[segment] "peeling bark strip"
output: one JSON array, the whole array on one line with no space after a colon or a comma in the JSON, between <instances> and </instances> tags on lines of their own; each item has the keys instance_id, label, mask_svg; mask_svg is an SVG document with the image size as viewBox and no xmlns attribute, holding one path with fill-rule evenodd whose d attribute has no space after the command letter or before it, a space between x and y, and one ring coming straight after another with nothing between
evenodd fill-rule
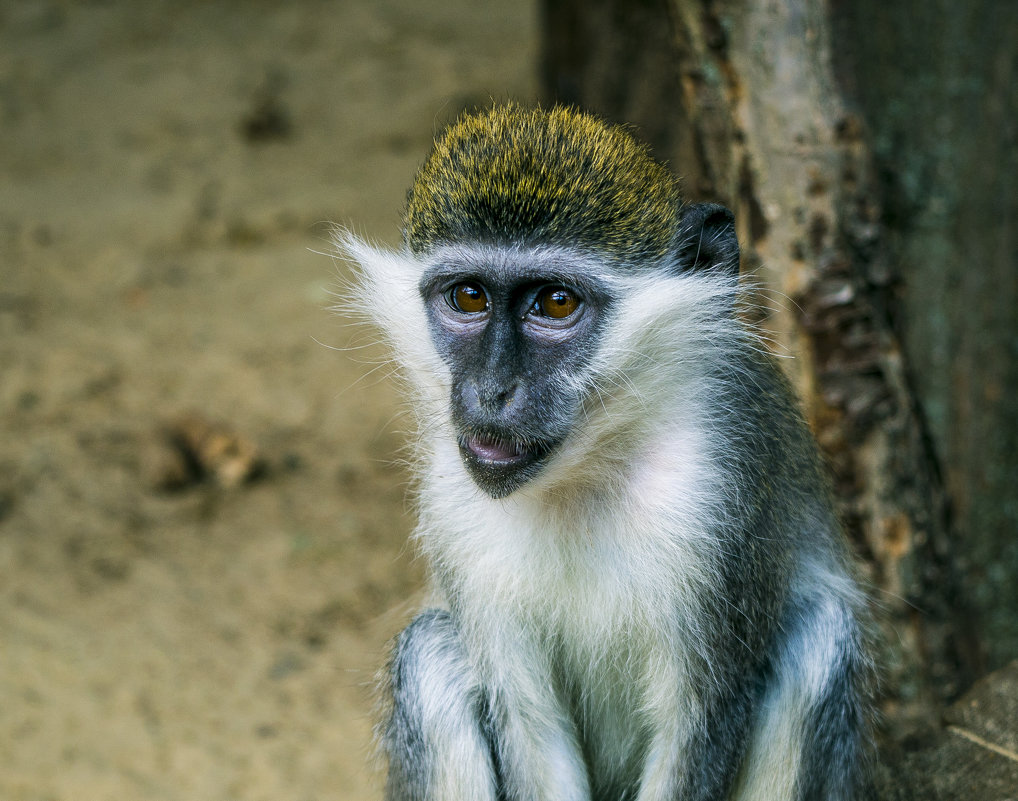
<instances>
[{"instance_id":1,"label":"peeling bark strip","mask_svg":"<svg viewBox=\"0 0 1018 801\"><path fill-rule=\"evenodd\" d=\"M797 358L791 367L819 439L828 456L847 531L867 561L884 629L888 720L898 730L932 715L937 705L968 684L971 667L961 655L973 652L951 563L954 547L940 475L889 317L892 289L870 170L871 155L861 123L846 111L831 71L831 27L827 4L818 0L699 2L692 0L545 0L543 67L549 101L576 103L615 120L633 122L657 150L682 173L687 197L722 201L736 211L747 268L767 287L769 297L787 297L791 302L770 304L770 319L763 322Z\"/></svg>"}]
</instances>

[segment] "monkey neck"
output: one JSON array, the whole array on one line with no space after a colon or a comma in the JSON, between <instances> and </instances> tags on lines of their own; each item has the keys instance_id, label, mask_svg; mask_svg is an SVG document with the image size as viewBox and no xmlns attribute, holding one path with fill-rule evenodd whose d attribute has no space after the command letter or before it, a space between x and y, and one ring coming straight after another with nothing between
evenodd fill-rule
<instances>
[{"instance_id":1,"label":"monkey neck","mask_svg":"<svg viewBox=\"0 0 1018 801\"><path fill-rule=\"evenodd\" d=\"M480 600L478 608L498 604L508 613L550 630L570 628L565 619L579 623L589 617L589 637L604 640L611 632L689 604L675 596L710 589L711 563L719 546L712 534L711 510L717 503L717 482L704 461L705 450L693 425L684 431L677 423L667 435L644 440L635 457L559 473L554 481L536 482L501 500L490 499L472 484L459 464L459 455L453 447L437 452L421 491L421 518L419 542L434 569L440 585L449 596L463 595Z\"/></svg>"}]
</instances>

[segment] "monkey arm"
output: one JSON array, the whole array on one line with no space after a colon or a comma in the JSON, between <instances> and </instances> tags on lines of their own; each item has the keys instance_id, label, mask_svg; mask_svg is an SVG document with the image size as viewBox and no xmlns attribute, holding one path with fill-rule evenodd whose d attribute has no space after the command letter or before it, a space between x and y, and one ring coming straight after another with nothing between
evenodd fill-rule
<instances>
[{"instance_id":1,"label":"monkey arm","mask_svg":"<svg viewBox=\"0 0 1018 801\"><path fill-rule=\"evenodd\" d=\"M828 585L793 599L785 612L764 695L760 701L749 740L750 746L733 801L751 801L762 798L795 801L853 801L864 796L868 745L859 732L864 731L871 666L864 648L853 593L843 576L828 574ZM823 576L824 568L818 568L813 575Z\"/></svg>"},{"instance_id":2,"label":"monkey arm","mask_svg":"<svg viewBox=\"0 0 1018 801\"><path fill-rule=\"evenodd\" d=\"M381 740L390 764L385 797L390 801L442 801L454 799L493 801L507 797L554 801L588 801L590 796L585 766L574 730L553 694L547 692L550 680L542 669L540 655L526 648L517 633L506 632L507 641L501 648L498 636L489 639L483 658L489 665L483 687L469 658L453 617L446 611L431 609L422 612L399 637L390 667L391 709Z\"/></svg>"},{"instance_id":3,"label":"monkey arm","mask_svg":"<svg viewBox=\"0 0 1018 801\"><path fill-rule=\"evenodd\" d=\"M525 628L508 616L494 621L496 628L485 631L483 652L480 656L490 716L488 728L500 783L501 798L522 799L529 801L591 801L588 771L574 721L565 708L549 664L547 652L532 641Z\"/></svg>"},{"instance_id":4,"label":"monkey arm","mask_svg":"<svg viewBox=\"0 0 1018 801\"><path fill-rule=\"evenodd\" d=\"M382 744L390 763L385 797L389 801L437 801L441 799L475 799L479 801L495 801L497 794L490 745L481 726L482 695L466 657L454 623L447 612L431 609L421 613L399 636L390 666L391 700L390 717L382 733Z\"/></svg>"},{"instance_id":5,"label":"monkey arm","mask_svg":"<svg viewBox=\"0 0 1018 801\"><path fill-rule=\"evenodd\" d=\"M729 798L744 756L755 702L759 695L760 681L729 668L724 675L714 674L711 682L693 688L684 686L679 671L673 676L658 678L677 688L670 696L662 697L652 712L654 734L645 757L637 801L716 801ZM767 801L791 801L788 799L767 797ZM738 653L734 645L730 652Z\"/></svg>"}]
</instances>

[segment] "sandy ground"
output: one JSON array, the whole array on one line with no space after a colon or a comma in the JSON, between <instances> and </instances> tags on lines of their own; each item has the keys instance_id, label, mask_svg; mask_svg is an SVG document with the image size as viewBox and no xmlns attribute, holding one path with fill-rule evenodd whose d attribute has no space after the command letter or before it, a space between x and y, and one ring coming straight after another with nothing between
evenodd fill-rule
<instances>
[{"instance_id":1,"label":"sandy ground","mask_svg":"<svg viewBox=\"0 0 1018 801\"><path fill-rule=\"evenodd\" d=\"M406 502L406 476L396 462L404 423L384 368L369 376L377 350L341 351L366 338L326 307L343 268L327 257L327 220L345 223L373 238L395 242L403 194L437 127L465 105L534 94L535 19L531 3L413 2L121 2L0 2L0 798L11 801L135 799L357 799L378 797L380 783L370 763L371 683L387 641L411 612L423 575L405 541L413 516ZM235 486L211 478L169 490L173 451L161 433L183 415L207 425L226 425L242 446L257 446L264 467L255 480Z\"/></svg>"}]
</instances>

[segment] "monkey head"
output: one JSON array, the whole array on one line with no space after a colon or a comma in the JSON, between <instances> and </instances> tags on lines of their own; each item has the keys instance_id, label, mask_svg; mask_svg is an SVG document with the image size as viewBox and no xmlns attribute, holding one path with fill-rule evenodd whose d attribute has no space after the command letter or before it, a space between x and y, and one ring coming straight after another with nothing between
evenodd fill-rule
<instances>
[{"instance_id":1,"label":"monkey head","mask_svg":"<svg viewBox=\"0 0 1018 801\"><path fill-rule=\"evenodd\" d=\"M627 130L565 107L546 111L510 105L463 116L440 135L409 190L402 229L407 250L423 266L417 286L434 346L449 372L449 409L463 463L478 486L493 497L505 497L538 475L572 434L586 407L598 400L590 372L628 286L643 275L708 270L738 274L738 253L731 213L719 206L683 204L676 179Z\"/></svg>"}]
</instances>

